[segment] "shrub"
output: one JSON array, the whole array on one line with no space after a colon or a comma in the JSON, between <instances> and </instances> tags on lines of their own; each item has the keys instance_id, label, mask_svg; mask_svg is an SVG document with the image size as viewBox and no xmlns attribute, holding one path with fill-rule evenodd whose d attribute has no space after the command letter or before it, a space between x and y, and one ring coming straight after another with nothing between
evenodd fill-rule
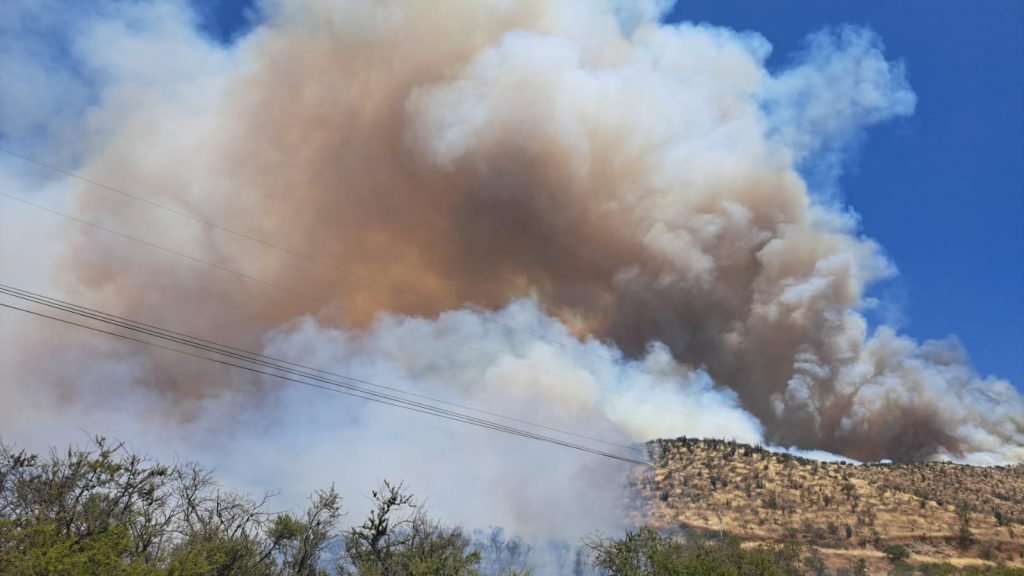
<instances>
[{"instance_id":1,"label":"shrub","mask_svg":"<svg viewBox=\"0 0 1024 576\"><path fill-rule=\"evenodd\" d=\"M885 547L882 551L890 562L895 564L900 561L908 559L910 555L909 549L902 545L890 545Z\"/></svg>"}]
</instances>

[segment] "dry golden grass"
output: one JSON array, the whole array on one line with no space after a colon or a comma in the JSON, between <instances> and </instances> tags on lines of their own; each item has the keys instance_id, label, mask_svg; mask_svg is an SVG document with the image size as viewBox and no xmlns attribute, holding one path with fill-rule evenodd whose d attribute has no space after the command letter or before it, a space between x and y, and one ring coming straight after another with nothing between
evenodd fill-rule
<instances>
[{"instance_id":1,"label":"dry golden grass","mask_svg":"<svg viewBox=\"0 0 1024 576\"><path fill-rule=\"evenodd\" d=\"M749 541L776 541L795 540L821 548L825 557L861 554L874 558L885 547L894 543L906 546L917 560L963 563L989 561L1024 566L1024 465L997 467L976 467L944 463L869 465L818 462L724 441L682 439L649 442L654 460L671 471L648 472L636 477L634 486L641 496L643 520L654 527L668 528L682 526L727 532Z\"/></svg>"}]
</instances>

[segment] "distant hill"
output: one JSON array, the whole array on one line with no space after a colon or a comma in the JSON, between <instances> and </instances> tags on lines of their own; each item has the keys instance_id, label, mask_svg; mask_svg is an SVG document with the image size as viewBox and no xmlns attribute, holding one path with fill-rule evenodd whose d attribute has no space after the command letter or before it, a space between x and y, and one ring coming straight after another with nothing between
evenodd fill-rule
<instances>
[{"instance_id":1,"label":"distant hill","mask_svg":"<svg viewBox=\"0 0 1024 576\"><path fill-rule=\"evenodd\" d=\"M669 470L647 471L635 477L633 486L640 496L639 521L657 528L729 533L749 542L796 541L819 548L830 565L843 565L860 556L873 564L885 563L885 547L902 546L909 550L911 563L946 562L957 566L997 563L1024 567L1024 465L980 467L943 463L879 464L826 463L726 441L681 438L648 442L648 448L656 463Z\"/></svg>"}]
</instances>

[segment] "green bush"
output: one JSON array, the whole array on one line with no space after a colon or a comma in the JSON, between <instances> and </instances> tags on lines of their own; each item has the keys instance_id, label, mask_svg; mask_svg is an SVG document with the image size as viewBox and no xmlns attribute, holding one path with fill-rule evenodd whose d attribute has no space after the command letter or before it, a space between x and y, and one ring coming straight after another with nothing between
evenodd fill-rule
<instances>
[{"instance_id":1,"label":"green bush","mask_svg":"<svg viewBox=\"0 0 1024 576\"><path fill-rule=\"evenodd\" d=\"M909 549L902 545L890 545L885 547L882 551L890 562L895 564L896 563L908 559L910 555Z\"/></svg>"}]
</instances>

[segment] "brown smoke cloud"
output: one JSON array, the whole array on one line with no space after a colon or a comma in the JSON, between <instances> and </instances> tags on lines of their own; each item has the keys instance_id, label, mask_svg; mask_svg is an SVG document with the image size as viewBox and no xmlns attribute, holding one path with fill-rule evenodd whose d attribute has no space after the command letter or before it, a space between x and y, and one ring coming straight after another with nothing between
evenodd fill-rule
<instances>
[{"instance_id":1,"label":"brown smoke cloud","mask_svg":"<svg viewBox=\"0 0 1024 576\"><path fill-rule=\"evenodd\" d=\"M868 287L895 272L876 244L857 234L855 218L825 193L810 192L797 169L806 162L835 163L844 143L870 124L913 112L915 98L899 64L885 59L880 41L869 31L846 28L816 34L792 66L773 75L764 66L770 48L760 36L704 26L658 24L658 6L558 1L276 1L263 5L267 20L230 48L202 39L184 8L162 3L138 27L116 21L102 23L81 44L102 82L82 135L80 173L342 268L321 266L97 190L77 190L73 206L83 217L316 297L306 299L89 230L67 245L58 282L103 308L246 346L262 346L266 333L302 315L319 313L323 325L370 330L381 313L428 317L468 306L495 310L518 298L534 299L541 313L560 319L578 336L595 338L641 359L652 343L664 343L676 364L706 374L761 422L768 442L841 453L858 459L951 457L981 462L1024 460L1024 401L1007 381L978 377L955 341L918 344L884 326L870 333L863 312ZM216 387L204 372L161 357L148 362L148 379L177 399L200 400Z\"/></svg>"}]
</instances>

